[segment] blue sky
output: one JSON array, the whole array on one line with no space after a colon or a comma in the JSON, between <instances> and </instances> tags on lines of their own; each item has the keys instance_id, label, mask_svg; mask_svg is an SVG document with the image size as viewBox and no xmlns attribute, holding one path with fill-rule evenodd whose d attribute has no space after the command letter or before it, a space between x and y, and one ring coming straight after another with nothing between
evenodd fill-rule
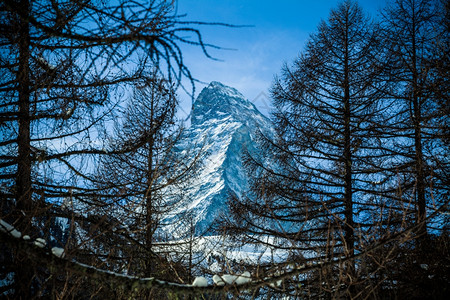
<instances>
[{"instance_id":1,"label":"blue sky","mask_svg":"<svg viewBox=\"0 0 450 300\"><path fill-rule=\"evenodd\" d=\"M186 14L185 20L212 22L220 22L238 25L249 25L254 26L245 28L231 28L216 26L199 26L205 42L225 48L231 48L235 50L219 50L211 49L210 54L221 61L216 61L206 58L198 47L186 46L182 48L185 62L195 78L203 82L218 81L238 89L242 94L256 105L263 113L267 113L270 103L268 90L275 74L278 74L283 64L291 62L301 53L309 35L316 31L318 25L321 20L327 19L331 9L336 7L342 1L332 0L281 0L277 1L259 0L224 0L220 1L204 0L178 0L177 5L178 14ZM365 12L375 17L379 9L384 7L387 0L360 0L358 2ZM179 92L182 104L180 113L186 115L190 109L190 98L182 92ZM197 83L196 88L197 95L205 85Z\"/></svg>"}]
</instances>

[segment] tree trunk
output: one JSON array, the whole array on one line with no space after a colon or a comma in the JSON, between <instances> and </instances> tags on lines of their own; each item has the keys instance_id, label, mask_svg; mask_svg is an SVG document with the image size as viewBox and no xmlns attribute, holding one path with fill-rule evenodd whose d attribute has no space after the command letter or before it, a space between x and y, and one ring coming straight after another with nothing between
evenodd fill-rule
<instances>
[{"instance_id":1,"label":"tree trunk","mask_svg":"<svg viewBox=\"0 0 450 300\"><path fill-rule=\"evenodd\" d=\"M31 182L31 160L30 137L30 85L29 70L30 46L29 25L27 20L21 19L19 33L20 37L19 50L18 90L19 101L18 124L19 125L17 142L18 148L18 155L16 181L16 205L18 220L18 226L21 231L28 232L30 229L30 222L32 213ZM22 0L20 4L20 10L28 14L29 4L27 0Z\"/></svg>"},{"instance_id":2,"label":"tree trunk","mask_svg":"<svg viewBox=\"0 0 450 300\"><path fill-rule=\"evenodd\" d=\"M418 81L417 58L417 48L415 31L413 31L412 38L412 82L413 80L412 93L413 110L412 114L414 130L415 167L416 187L416 200L417 206L416 217L416 221L419 227L417 231L419 244L422 244L427 235L426 224L426 210L425 187L425 177L423 161L421 126L421 114L422 116L420 101L420 91ZM415 12L413 12L413 28L416 29Z\"/></svg>"},{"instance_id":3,"label":"tree trunk","mask_svg":"<svg viewBox=\"0 0 450 300\"><path fill-rule=\"evenodd\" d=\"M351 140L351 136L352 134L350 125L351 121L350 87L349 53L348 36L348 15L347 17L347 22L345 30L344 67L344 144L344 152L345 174L344 180L345 188L345 226L344 224L345 232L345 242L346 246L345 249L347 257L352 257L354 254L354 231L353 208L353 202L352 195L353 197L352 180L352 163ZM355 276L355 264L353 260L349 260L348 265L347 276L351 277L350 283ZM354 295L354 286L350 286L350 293Z\"/></svg>"},{"instance_id":4,"label":"tree trunk","mask_svg":"<svg viewBox=\"0 0 450 300\"><path fill-rule=\"evenodd\" d=\"M29 22L25 17L21 17L19 23L19 62L17 79L18 95L18 135L17 139L18 155L16 181L16 202L15 217L18 222L14 225L24 234L29 234L31 231L31 220L33 213L31 174L30 124L30 72L29 68L30 50L30 33ZM20 253L16 252L14 259L14 264L16 268L15 275L15 299L29 299L32 297L31 290L31 283L33 276L33 271L31 263L27 257ZM21 0L18 9L22 16L28 16L30 7L28 0Z\"/></svg>"},{"instance_id":5,"label":"tree trunk","mask_svg":"<svg viewBox=\"0 0 450 300\"><path fill-rule=\"evenodd\" d=\"M147 144L148 148L147 165L147 188L145 197L146 203L146 222L145 241L147 250L150 251L152 250L153 237L155 224L153 207L154 207L152 190L153 186L153 175L154 138L153 132L154 128L153 120L154 116L154 99L152 99L150 106L150 134L148 138ZM151 276L154 271L155 266L154 257L149 256L147 259L146 275Z\"/></svg>"}]
</instances>

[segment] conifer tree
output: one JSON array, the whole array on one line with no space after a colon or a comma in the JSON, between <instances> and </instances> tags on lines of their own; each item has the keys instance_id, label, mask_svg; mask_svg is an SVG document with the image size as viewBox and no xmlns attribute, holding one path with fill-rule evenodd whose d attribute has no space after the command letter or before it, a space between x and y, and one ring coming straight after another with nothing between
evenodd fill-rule
<instances>
[{"instance_id":1,"label":"conifer tree","mask_svg":"<svg viewBox=\"0 0 450 300\"><path fill-rule=\"evenodd\" d=\"M301 261L305 251L314 251L317 256L312 260L331 259L341 255L352 257L366 232L384 221L373 218L375 209L379 212L383 209L376 203L372 203L374 198L373 182L383 181L383 155L377 146L383 142L380 137L374 134L383 123L387 105L383 100L388 86L382 76L383 70L380 64L383 53L379 48L381 41L378 29L354 1L345 1L332 10L328 19L320 23L318 31L311 36L305 50L292 66L285 66L280 77L276 78L271 90L274 108L273 117L278 135L274 143L266 137L261 137L263 151L267 151L265 157L275 157L259 161L252 155L247 156L247 166L251 177L252 191L246 199L232 199L230 203L235 221L225 225L231 230L248 235L250 240L260 235L260 242L267 241L267 235L283 241L274 247L292 250L292 255ZM344 290L352 296L357 280L354 262L346 262L339 272L334 269L322 271L320 281L326 281L326 286L315 286L316 290L326 289L334 298L344 295L335 287L343 284L349 288ZM336 276L344 270L343 277Z\"/></svg>"},{"instance_id":2,"label":"conifer tree","mask_svg":"<svg viewBox=\"0 0 450 300\"><path fill-rule=\"evenodd\" d=\"M35 237L45 232L42 220L50 216L49 207L53 207L67 197L79 199L92 209L96 203L93 199L98 191L89 188L95 180L92 167L100 156L107 155L102 138L110 112L114 111L124 89L140 79L146 65L138 63L143 60L162 70L177 83L184 75L193 80L184 63L179 45L183 43L198 45L207 53L198 30L192 27L177 15L171 1L63 1L5 0L0 3L0 75L0 152L1 218L6 219L24 234ZM5 274L14 274L15 298L29 299L38 293L38 288L31 283L37 281L35 265L18 254L14 254L13 270L7 270ZM185 37L187 32L194 34L192 40Z\"/></svg>"},{"instance_id":3,"label":"conifer tree","mask_svg":"<svg viewBox=\"0 0 450 300\"><path fill-rule=\"evenodd\" d=\"M136 260L140 260L139 264L144 265L141 269L141 275L150 276L158 275L156 269L159 260L154 256L153 245L155 241L161 243L172 237L162 235L161 226L164 219L177 208L184 195L178 194L189 184L190 179L194 178L201 153L194 153L187 148L183 153L177 149L177 145L180 141L183 131L182 123L176 117L178 101L173 84L161 77L154 72L136 84L133 94L126 107L120 120L116 126L116 133L110 139L109 151L115 153L100 160L98 171L98 188L105 191L104 202L112 207L111 215L117 215L123 224L127 224L132 232L137 232L132 237L142 245L139 251L135 251Z\"/></svg>"},{"instance_id":4,"label":"conifer tree","mask_svg":"<svg viewBox=\"0 0 450 300\"><path fill-rule=\"evenodd\" d=\"M393 142L389 152L395 157L392 173L396 173L402 180L401 198L405 202L413 201L413 212L416 224L421 226L416 233L419 239L427 239L427 216L448 202L448 164L445 153L449 152L448 135L448 71L445 66L448 62L448 24L448 3L446 12L444 2L423 0L399 0L390 4L383 12L383 30L386 46L390 52L389 64L390 80L395 86L391 95L396 108L392 111L392 118L387 127L385 133Z\"/></svg>"}]
</instances>

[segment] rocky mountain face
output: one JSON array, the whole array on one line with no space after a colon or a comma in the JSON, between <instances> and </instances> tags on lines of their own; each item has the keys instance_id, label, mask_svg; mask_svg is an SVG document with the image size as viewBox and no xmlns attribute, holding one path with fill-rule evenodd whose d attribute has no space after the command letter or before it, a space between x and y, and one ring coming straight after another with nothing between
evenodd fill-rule
<instances>
[{"instance_id":1,"label":"rocky mountain face","mask_svg":"<svg viewBox=\"0 0 450 300\"><path fill-rule=\"evenodd\" d=\"M274 136L274 130L271 121L259 112L257 108L240 93L235 89L224 85L218 82L211 82L207 87L203 89L194 103L191 121L191 126L186 132L179 145L179 149L186 149L194 147L202 147L205 154L203 164L196 179L183 192L186 200L175 213L180 214L189 214L196 226L196 234L204 234L220 214L227 212L226 202L231 192L240 197L248 188L247 176L242 163L242 154L245 148L252 153L259 153L255 141L258 130L266 136Z\"/></svg>"}]
</instances>

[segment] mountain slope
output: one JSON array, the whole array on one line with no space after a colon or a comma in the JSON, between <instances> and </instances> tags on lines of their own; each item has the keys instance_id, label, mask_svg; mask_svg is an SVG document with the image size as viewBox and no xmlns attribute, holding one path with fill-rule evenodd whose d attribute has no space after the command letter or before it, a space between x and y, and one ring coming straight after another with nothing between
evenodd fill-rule
<instances>
[{"instance_id":1,"label":"mountain slope","mask_svg":"<svg viewBox=\"0 0 450 300\"><path fill-rule=\"evenodd\" d=\"M178 148L187 149L193 145L203 146L206 152L201 170L197 179L183 192L188 200L175 213L182 214L189 213L193 219L197 234L203 234L220 214L227 212L226 203L230 192L239 196L247 190L248 184L241 157L244 149L248 149L252 153L257 153L254 140L258 131L267 136L274 136L274 131L270 120L260 113L253 104L235 89L224 85L218 82L211 82L199 95L194 104L191 124Z\"/></svg>"}]
</instances>

